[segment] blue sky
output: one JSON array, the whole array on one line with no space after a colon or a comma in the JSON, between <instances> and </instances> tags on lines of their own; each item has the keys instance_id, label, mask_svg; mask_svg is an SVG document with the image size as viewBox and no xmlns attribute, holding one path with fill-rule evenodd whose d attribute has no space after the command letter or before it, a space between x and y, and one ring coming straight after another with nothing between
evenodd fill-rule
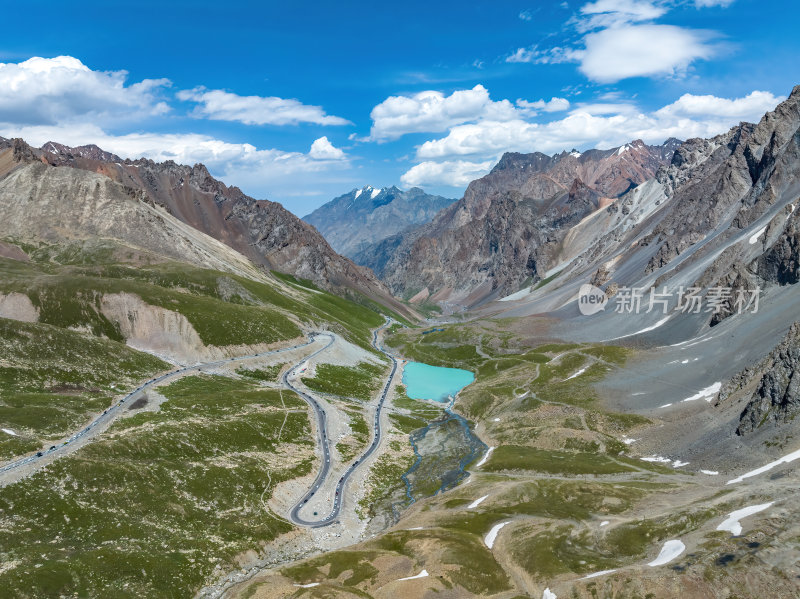
<instances>
[{"instance_id":1,"label":"blue sky","mask_svg":"<svg viewBox=\"0 0 800 599\"><path fill-rule=\"evenodd\" d=\"M124 156L206 163L212 173L256 197L276 200L301 216L335 196L366 184L412 186L459 198L468 181L487 172L503 151L555 151L615 146L638 137L655 144L669 137L711 136L774 107L800 80L800 42L796 30L800 9L795 1L715 0L569 0L565 2L413 2L387 7L370 3L184 2L9 4L3 8L6 26L0 46L0 136L21 136L38 146L50 139L73 145L93 143Z\"/></svg>"}]
</instances>

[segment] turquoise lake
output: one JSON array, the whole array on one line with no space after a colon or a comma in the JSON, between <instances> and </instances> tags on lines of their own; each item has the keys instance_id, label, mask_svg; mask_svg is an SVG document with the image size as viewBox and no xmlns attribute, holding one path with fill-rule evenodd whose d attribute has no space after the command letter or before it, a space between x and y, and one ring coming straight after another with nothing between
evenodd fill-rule
<instances>
[{"instance_id":1,"label":"turquoise lake","mask_svg":"<svg viewBox=\"0 0 800 599\"><path fill-rule=\"evenodd\" d=\"M462 389L474 381L474 373L462 369L438 367L422 363L410 362L405 365L402 381L406 387L407 395L413 399L425 399L446 402L450 396L454 396Z\"/></svg>"}]
</instances>

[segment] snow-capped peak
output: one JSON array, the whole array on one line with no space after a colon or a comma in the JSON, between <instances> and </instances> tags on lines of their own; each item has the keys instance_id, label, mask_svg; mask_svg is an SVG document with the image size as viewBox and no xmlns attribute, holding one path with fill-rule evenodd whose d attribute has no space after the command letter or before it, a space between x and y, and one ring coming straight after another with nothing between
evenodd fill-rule
<instances>
[{"instance_id":1,"label":"snow-capped peak","mask_svg":"<svg viewBox=\"0 0 800 599\"><path fill-rule=\"evenodd\" d=\"M622 154L630 148L631 147L627 144L626 144L622 146L617 150L617 155L621 155Z\"/></svg>"},{"instance_id":2,"label":"snow-capped peak","mask_svg":"<svg viewBox=\"0 0 800 599\"><path fill-rule=\"evenodd\" d=\"M357 199L364 193L369 193L372 200L386 188L376 188L369 184L359 189L354 190L353 202Z\"/></svg>"},{"instance_id":3,"label":"snow-capped peak","mask_svg":"<svg viewBox=\"0 0 800 599\"><path fill-rule=\"evenodd\" d=\"M569 155L574 157L577 158L581 156L582 154L579 152L573 149L570 153Z\"/></svg>"}]
</instances>

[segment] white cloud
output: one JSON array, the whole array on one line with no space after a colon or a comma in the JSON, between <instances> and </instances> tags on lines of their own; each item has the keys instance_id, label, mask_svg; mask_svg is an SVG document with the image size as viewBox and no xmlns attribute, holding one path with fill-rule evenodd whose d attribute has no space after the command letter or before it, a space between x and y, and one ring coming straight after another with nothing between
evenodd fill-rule
<instances>
[{"instance_id":1,"label":"white cloud","mask_svg":"<svg viewBox=\"0 0 800 599\"><path fill-rule=\"evenodd\" d=\"M522 109L532 111L555 112L563 111L568 109L570 105L569 101L565 98L553 97L549 102L542 99L534 102L530 102L523 99L519 99L515 102L517 106Z\"/></svg>"},{"instance_id":2,"label":"white cloud","mask_svg":"<svg viewBox=\"0 0 800 599\"><path fill-rule=\"evenodd\" d=\"M491 100L488 90L482 85L477 85L471 89L456 91L447 96L441 92L431 90L421 92L412 96L391 96L373 108L371 115L373 123L369 140L382 141L395 139L409 133L444 131L456 125L475 121L488 120L505 121L533 115L540 110L549 112L563 110L569 106L569 102L562 98L553 98L548 102L541 100L531 102L522 99L516 100L516 106L506 99L495 101Z\"/></svg>"},{"instance_id":3,"label":"white cloud","mask_svg":"<svg viewBox=\"0 0 800 599\"><path fill-rule=\"evenodd\" d=\"M341 149L337 148L328 140L327 136L316 139L312 144L309 153L310 157L316 160L341 160L345 158L345 154Z\"/></svg>"},{"instance_id":4,"label":"white cloud","mask_svg":"<svg viewBox=\"0 0 800 599\"><path fill-rule=\"evenodd\" d=\"M583 32L599 28L611 28L630 23L648 21L658 18L667 12L663 6L656 6L652 2L644 0L599 0L585 4L580 9L580 13L588 17L584 20L577 20L576 28Z\"/></svg>"},{"instance_id":5,"label":"white cloud","mask_svg":"<svg viewBox=\"0 0 800 599\"><path fill-rule=\"evenodd\" d=\"M579 70L590 79L602 83L611 83L631 77L675 76L683 73L694 61L709 59L719 51L710 41L712 32L670 25L656 24L654 20L666 14L668 4L652 2L648 0L597 0L584 4L579 11L579 15L568 22L582 37L577 44L542 49L536 46L519 48L504 60L510 63L554 64L574 62L579 64ZM725 2L728 0L697 0L701 2Z\"/></svg>"},{"instance_id":6,"label":"white cloud","mask_svg":"<svg viewBox=\"0 0 800 599\"><path fill-rule=\"evenodd\" d=\"M408 133L418 132L443 131L452 126L492 114L500 114L513 115L514 106L506 100L495 102L490 99L487 89L480 84L471 89L454 91L449 97L438 91L424 91L411 96L391 96L373 108L371 112L373 123L371 130L371 139L376 140L394 139Z\"/></svg>"},{"instance_id":7,"label":"white cloud","mask_svg":"<svg viewBox=\"0 0 800 599\"><path fill-rule=\"evenodd\" d=\"M69 56L59 56L54 58L34 57L19 63L0 63L0 122L34 125L51 125L62 122L90 119L94 122L127 121L148 116L164 114L170 109L157 95L171 83L166 79L147 79L126 86L127 72L122 70L105 72L92 70L77 59Z\"/></svg>"},{"instance_id":8,"label":"white cloud","mask_svg":"<svg viewBox=\"0 0 800 599\"><path fill-rule=\"evenodd\" d=\"M701 8L719 6L724 8L731 5L735 0L694 0L695 7Z\"/></svg>"},{"instance_id":9,"label":"white cloud","mask_svg":"<svg viewBox=\"0 0 800 599\"><path fill-rule=\"evenodd\" d=\"M742 98L733 99L686 94L673 103L653 112L645 112L628 103L604 103L579 105L564 118L546 123L539 123L518 119L507 121L489 120L453 127L446 136L425 142L417 148L417 159L425 163L432 160L448 161L457 158L484 159L505 151L531 152L536 151L551 153L573 148L613 147L635 139L642 139L648 143L660 143L670 137L685 139L692 137L710 137L723 132L742 121L757 121L765 112L774 108L782 99L768 92L756 91Z\"/></svg>"},{"instance_id":10,"label":"white cloud","mask_svg":"<svg viewBox=\"0 0 800 599\"><path fill-rule=\"evenodd\" d=\"M195 116L209 119L240 122L249 125L291 125L305 122L323 125L340 125L353 124L347 120L337 116L327 115L321 107L304 104L295 99L285 99L277 97L243 96L221 90L210 90L200 87L192 90L183 90L176 95L180 100L196 102L198 105L193 112Z\"/></svg>"},{"instance_id":11,"label":"white cloud","mask_svg":"<svg viewBox=\"0 0 800 599\"><path fill-rule=\"evenodd\" d=\"M124 158L149 158L156 161L172 160L185 164L205 163L213 175L240 186L257 197L268 196L282 198L304 195L312 184L317 195L325 186L338 188L351 183L348 173L351 166L348 156L324 137L315 140L307 153L257 147L248 143L232 143L207 135L192 133L149 133L146 125L152 118L167 115L169 108L162 98L165 88L172 84L166 79L150 79L128 84L126 71L101 72L92 70L77 59L67 56L53 58L33 58L20 63L0 64L0 136L22 138L37 147L52 140L73 146L95 144ZM206 110L209 117L250 122L344 124L348 121L324 113L321 108L278 98L247 98L224 92L193 90L180 95L200 103L196 110ZM135 127L145 132L114 134L108 131L131 131ZM162 119L159 124L170 123Z\"/></svg>"},{"instance_id":12,"label":"white cloud","mask_svg":"<svg viewBox=\"0 0 800 599\"><path fill-rule=\"evenodd\" d=\"M632 77L662 75L674 75L685 70L690 63L698 59L707 59L714 55L715 49L707 43L708 33L667 25L647 25L635 25L606 29L588 34L584 39L585 49L580 54L580 63L579 70L592 80L604 83L609 83Z\"/></svg>"},{"instance_id":13,"label":"white cloud","mask_svg":"<svg viewBox=\"0 0 800 599\"><path fill-rule=\"evenodd\" d=\"M733 99L721 98L711 95L699 95L685 94L673 103L659 110L654 114L666 118L676 118L710 117L725 118L731 121L758 121L764 113L774 108L782 99L769 92L761 91L754 91L745 97Z\"/></svg>"},{"instance_id":14,"label":"white cloud","mask_svg":"<svg viewBox=\"0 0 800 599\"><path fill-rule=\"evenodd\" d=\"M455 187L464 187L471 181L484 175L489 172L496 161L492 160L481 162L472 162L461 160L440 162L426 161L414 166L401 177L402 184L410 187L427 185L432 186L441 185Z\"/></svg>"},{"instance_id":15,"label":"white cloud","mask_svg":"<svg viewBox=\"0 0 800 599\"><path fill-rule=\"evenodd\" d=\"M550 48L546 50L539 50L537 46L533 46L528 48L519 48L511 55L504 60L509 63L559 64L569 62L578 62L583 55L582 51L576 49L558 46Z\"/></svg>"},{"instance_id":16,"label":"white cloud","mask_svg":"<svg viewBox=\"0 0 800 599\"><path fill-rule=\"evenodd\" d=\"M520 20L527 21L531 21L533 18L533 13L529 10L524 10L520 12L518 16Z\"/></svg>"}]
</instances>

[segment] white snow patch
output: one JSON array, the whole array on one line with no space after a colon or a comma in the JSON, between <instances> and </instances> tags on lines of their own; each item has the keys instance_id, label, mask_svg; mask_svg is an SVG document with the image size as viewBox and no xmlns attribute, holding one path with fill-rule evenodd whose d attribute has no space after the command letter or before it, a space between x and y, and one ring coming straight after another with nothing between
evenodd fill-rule
<instances>
[{"instance_id":1,"label":"white snow patch","mask_svg":"<svg viewBox=\"0 0 800 599\"><path fill-rule=\"evenodd\" d=\"M410 531L415 530L423 530L424 528L420 526L418 527L414 527L406 529L406 530Z\"/></svg>"},{"instance_id":2,"label":"white snow patch","mask_svg":"<svg viewBox=\"0 0 800 599\"><path fill-rule=\"evenodd\" d=\"M736 536L740 535L742 531L740 520L746 517L763 511L772 506L774 502L767 503L746 507L735 511L729 514L725 520L717 526L716 531L727 531Z\"/></svg>"},{"instance_id":3,"label":"white snow patch","mask_svg":"<svg viewBox=\"0 0 800 599\"><path fill-rule=\"evenodd\" d=\"M296 587L305 588L312 588L317 586L321 583L316 582L315 583L303 584L297 584L293 585Z\"/></svg>"},{"instance_id":4,"label":"white snow patch","mask_svg":"<svg viewBox=\"0 0 800 599\"><path fill-rule=\"evenodd\" d=\"M688 465L690 463L688 462L684 462L678 459L677 459L673 461L673 468L677 468Z\"/></svg>"},{"instance_id":5,"label":"white snow patch","mask_svg":"<svg viewBox=\"0 0 800 599\"><path fill-rule=\"evenodd\" d=\"M494 446L490 447L489 447L486 453L481 460L477 463L475 467L477 468L483 465L488 459L495 448Z\"/></svg>"},{"instance_id":6,"label":"white snow patch","mask_svg":"<svg viewBox=\"0 0 800 599\"><path fill-rule=\"evenodd\" d=\"M584 367L576 372L565 379L565 381L570 379L575 378L585 372L588 368L589 367Z\"/></svg>"},{"instance_id":7,"label":"white snow patch","mask_svg":"<svg viewBox=\"0 0 800 599\"><path fill-rule=\"evenodd\" d=\"M357 189L355 193L354 199L357 199L361 194L363 190L361 189Z\"/></svg>"},{"instance_id":8,"label":"white snow patch","mask_svg":"<svg viewBox=\"0 0 800 599\"><path fill-rule=\"evenodd\" d=\"M721 382L716 382L711 385L701 390L695 394L681 401L686 402L702 399L706 399L706 401L711 401L716 393L720 391L721 387Z\"/></svg>"},{"instance_id":9,"label":"white snow patch","mask_svg":"<svg viewBox=\"0 0 800 599\"><path fill-rule=\"evenodd\" d=\"M1 429L0 429L1 431L11 436L18 436L16 432L11 429L3 428Z\"/></svg>"},{"instance_id":10,"label":"white snow patch","mask_svg":"<svg viewBox=\"0 0 800 599\"><path fill-rule=\"evenodd\" d=\"M767 227L766 225L760 229L750 236L749 240L749 244L752 245L756 243L757 243L758 239L765 233Z\"/></svg>"},{"instance_id":11,"label":"white snow patch","mask_svg":"<svg viewBox=\"0 0 800 599\"><path fill-rule=\"evenodd\" d=\"M629 149L629 145L625 144L618 149L616 153L617 155L621 155L622 154Z\"/></svg>"},{"instance_id":12,"label":"white snow patch","mask_svg":"<svg viewBox=\"0 0 800 599\"><path fill-rule=\"evenodd\" d=\"M624 444L629 445L637 441L636 439L625 437L624 436L622 440Z\"/></svg>"},{"instance_id":13,"label":"white snow patch","mask_svg":"<svg viewBox=\"0 0 800 599\"><path fill-rule=\"evenodd\" d=\"M660 456L655 455L648 457L642 457L641 460L648 462L666 463L670 463L673 461L669 458L664 457Z\"/></svg>"},{"instance_id":14,"label":"white snow patch","mask_svg":"<svg viewBox=\"0 0 800 599\"><path fill-rule=\"evenodd\" d=\"M546 588L543 593L542 598L543 599L557 599L557 598L556 594L552 592L549 588Z\"/></svg>"},{"instance_id":15,"label":"white snow patch","mask_svg":"<svg viewBox=\"0 0 800 599\"><path fill-rule=\"evenodd\" d=\"M686 364L690 361L687 359L681 361L681 364Z\"/></svg>"},{"instance_id":16,"label":"white snow patch","mask_svg":"<svg viewBox=\"0 0 800 599\"><path fill-rule=\"evenodd\" d=\"M599 526L602 527L603 527L607 526L610 522L606 520L605 520L601 522Z\"/></svg>"},{"instance_id":17,"label":"white snow patch","mask_svg":"<svg viewBox=\"0 0 800 599\"><path fill-rule=\"evenodd\" d=\"M494 418L493 421L495 422L499 422L500 420L500 418L498 417L496 418Z\"/></svg>"},{"instance_id":18,"label":"white snow patch","mask_svg":"<svg viewBox=\"0 0 800 599\"><path fill-rule=\"evenodd\" d=\"M664 544L656 559L646 565L653 567L664 565L672 561L683 553L686 548L683 542L679 540L667 540Z\"/></svg>"},{"instance_id":19,"label":"white snow patch","mask_svg":"<svg viewBox=\"0 0 800 599\"><path fill-rule=\"evenodd\" d=\"M416 575L398 579L398 581L402 581L418 579L428 577L429 575L426 569L423 569L420 573Z\"/></svg>"},{"instance_id":20,"label":"white snow patch","mask_svg":"<svg viewBox=\"0 0 800 599\"><path fill-rule=\"evenodd\" d=\"M380 194L382 190L380 189L373 189L371 193L371 199L373 199L378 195Z\"/></svg>"},{"instance_id":21,"label":"white snow patch","mask_svg":"<svg viewBox=\"0 0 800 599\"><path fill-rule=\"evenodd\" d=\"M576 151L572 151L571 153L570 151L570 156L572 156L576 158L580 157L582 155L581 153Z\"/></svg>"},{"instance_id":22,"label":"white snow patch","mask_svg":"<svg viewBox=\"0 0 800 599\"><path fill-rule=\"evenodd\" d=\"M497 524L493 526L485 538L485 544L489 549L493 548L496 538L500 530L505 526L511 522L509 521L505 521Z\"/></svg>"},{"instance_id":23,"label":"white snow patch","mask_svg":"<svg viewBox=\"0 0 800 599\"><path fill-rule=\"evenodd\" d=\"M761 474L781 464L788 463L800 458L800 450L798 450L757 469L753 470L727 482L726 484L732 484L741 482L745 479Z\"/></svg>"},{"instance_id":24,"label":"white snow patch","mask_svg":"<svg viewBox=\"0 0 800 599\"><path fill-rule=\"evenodd\" d=\"M660 406L659 405L659 409L667 408L668 407L672 405L672 403L666 403L668 404L664 404Z\"/></svg>"},{"instance_id":25,"label":"white snow patch","mask_svg":"<svg viewBox=\"0 0 800 599\"><path fill-rule=\"evenodd\" d=\"M664 318L653 325L644 328L636 332L630 334L624 335L606 340L611 341L625 338L633 336L654 330L660 327L668 321L672 317L669 315Z\"/></svg>"},{"instance_id":26,"label":"white snow patch","mask_svg":"<svg viewBox=\"0 0 800 599\"><path fill-rule=\"evenodd\" d=\"M485 495L485 496L479 498L474 501L467 506L467 509L472 509L477 507L485 500L489 497L489 495Z\"/></svg>"},{"instance_id":27,"label":"white snow patch","mask_svg":"<svg viewBox=\"0 0 800 599\"><path fill-rule=\"evenodd\" d=\"M609 570L605 570L593 573L583 577L579 580L584 580L593 578L601 576L612 573L616 571L616 569L611 569Z\"/></svg>"},{"instance_id":28,"label":"white snow patch","mask_svg":"<svg viewBox=\"0 0 800 599\"><path fill-rule=\"evenodd\" d=\"M712 476L720 474L718 473L720 472L709 470L701 469L700 472L707 475L712 475Z\"/></svg>"}]
</instances>

